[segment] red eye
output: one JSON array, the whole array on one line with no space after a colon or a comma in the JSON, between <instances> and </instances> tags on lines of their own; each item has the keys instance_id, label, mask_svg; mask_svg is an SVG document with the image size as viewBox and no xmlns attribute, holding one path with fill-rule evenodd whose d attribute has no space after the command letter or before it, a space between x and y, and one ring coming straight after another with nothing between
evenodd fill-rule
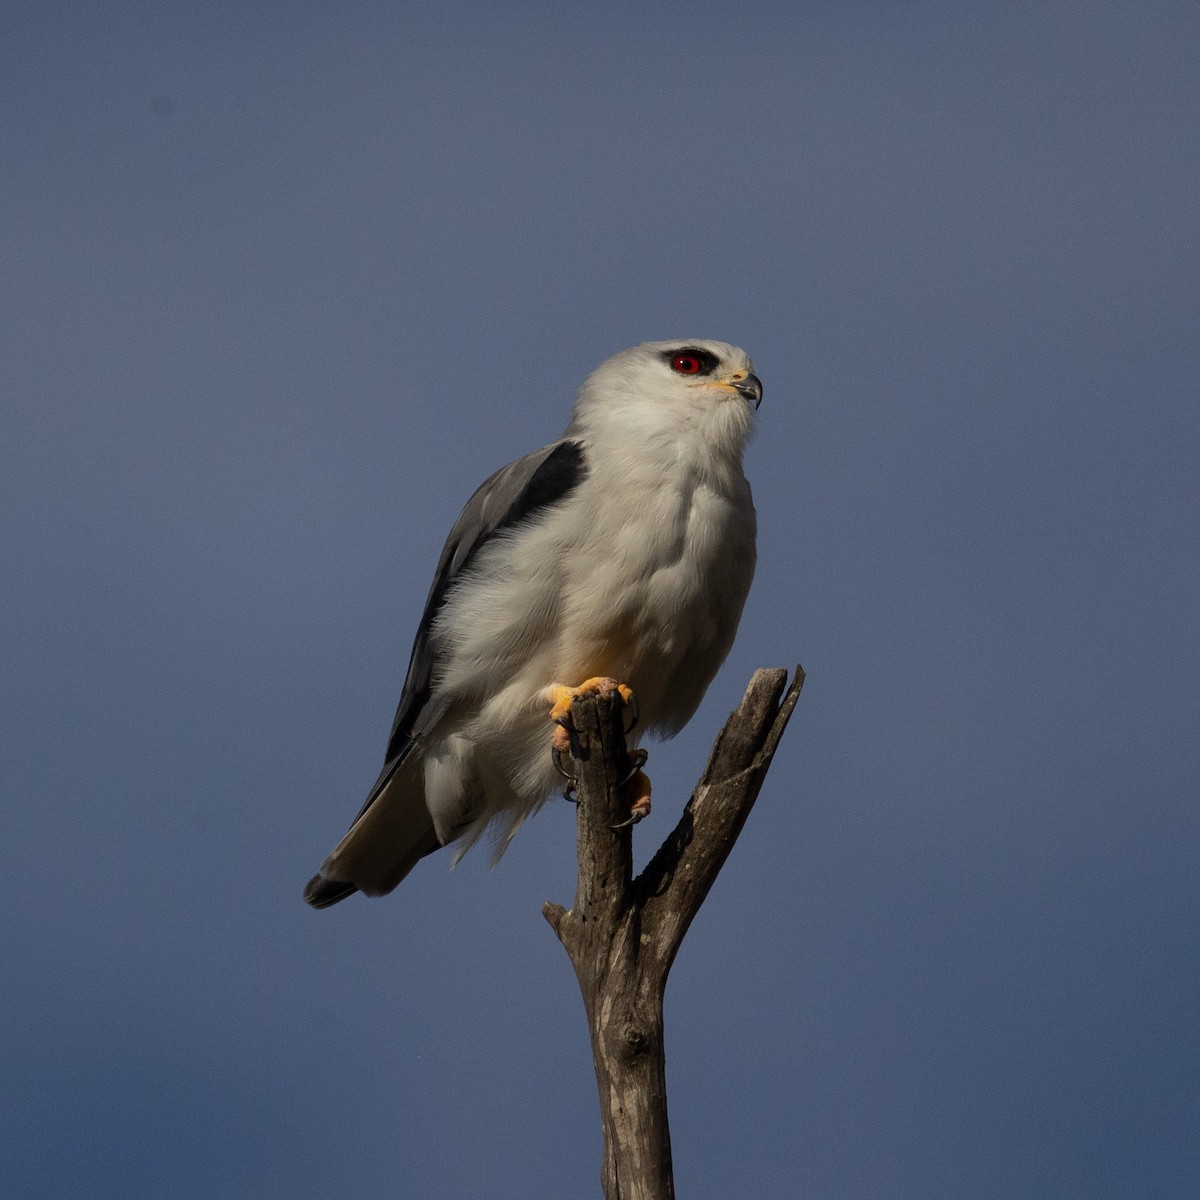
<instances>
[{"instance_id":1,"label":"red eye","mask_svg":"<svg viewBox=\"0 0 1200 1200\"><path fill-rule=\"evenodd\" d=\"M693 355L685 354L677 354L672 358L670 363L672 370L685 375L695 375L701 373L702 365L699 359Z\"/></svg>"}]
</instances>

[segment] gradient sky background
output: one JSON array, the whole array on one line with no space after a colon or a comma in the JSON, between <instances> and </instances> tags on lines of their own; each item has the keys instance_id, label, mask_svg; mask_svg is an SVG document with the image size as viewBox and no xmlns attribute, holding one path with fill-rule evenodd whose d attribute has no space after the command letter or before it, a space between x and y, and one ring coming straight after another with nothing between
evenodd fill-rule
<instances>
[{"instance_id":1,"label":"gradient sky background","mask_svg":"<svg viewBox=\"0 0 1200 1200\"><path fill-rule=\"evenodd\" d=\"M760 568L734 651L689 730L652 754L657 813L636 835L644 859L671 827L718 727L756 666L804 663L810 681L755 812L681 952L666 996L672 1127L681 1197L1182 1199L1200 1194L1200 808L1198 179L1200 11L1194 3L790 4L438 4L40 3L9 6L0 34L0 482L4 901L0 1195L45 1198L597 1196L600 1134L581 1003L567 959L537 910L573 895L573 811L551 804L491 872L485 854L426 863L390 899L312 913L299 894L374 779L433 564L457 510L488 471L559 434L580 380L609 353L648 338L716 336L748 347L767 390L748 464L760 517Z\"/></svg>"}]
</instances>

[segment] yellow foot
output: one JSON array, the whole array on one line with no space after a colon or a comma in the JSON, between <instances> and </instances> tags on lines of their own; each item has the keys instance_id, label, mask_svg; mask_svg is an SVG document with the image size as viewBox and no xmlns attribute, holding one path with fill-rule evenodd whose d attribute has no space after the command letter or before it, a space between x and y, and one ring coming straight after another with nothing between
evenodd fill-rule
<instances>
[{"instance_id":1,"label":"yellow foot","mask_svg":"<svg viewBox=\"0 0 1200 1200\"><path fill-rule=\"evenodd\" d=\"M638 823L651 812L651 784L647 775L639 767L634 770L628 782L630 801L630 816L628 820L613 827L620 828ZM645 760L645 751L638 752L642 764Z\"/></svg>"},{"instance_id":2,"label":"yellow foot","mask_svg":"<svg viewBox=\"0 0 1200 1200\"><path fill-rule=\"evenodd\" d=\"M550 718L559 727L556 734L569 728L571 702L581 696L618 692L625 706L636 706L632 690L627 686L610 677L591 677L576 688L560 684L551 684L546 693L552 704L549 714ZM562 744L559 749L567 749L568 745Z\"/></svg>"},{"instance_id":3,"label":"yellow foot","mask_svg":"<svg viewBox=\"0 0 1200 1200\"><path fill-rule=\"evenodd\" d=\"M572 798L575 782L562 762L563 755L582 756L577 733L571 723L570 711L573 700L582 696L617 692L632 716L627 732L637 724L637 705L633 692L628 686L608 677L592 677L577 687L558 684L551 685L545 692L552 705L548 715L554 724L551 742L551 752L556 768L569 782L563 794ZM651 783L642 769L647 759L646 750L639 749L631 752L632 769L625 782L629 788L631 817L614 828L635 824L649 814L651 806Z\"/></svg>"}]
</instances>

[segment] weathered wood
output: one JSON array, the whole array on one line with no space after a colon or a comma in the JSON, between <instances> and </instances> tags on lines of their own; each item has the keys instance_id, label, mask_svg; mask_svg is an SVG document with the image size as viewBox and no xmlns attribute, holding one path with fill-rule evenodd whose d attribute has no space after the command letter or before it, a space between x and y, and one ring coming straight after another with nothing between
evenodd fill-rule
<instances>
[{"instance_id":1,"label":"weathered wood","mask_svg":"<svg viewBox=\"0 0 1200 1200\"><path fill-rule=\"evenodd\" d=\"M743 699L718 736L705 769L678 823L640 876L632 878L632 829L616 827L630 815L626 779L631 769L625 743L622 705L616 693L583 697L573 702L572 717L583 753L575 762L578 798L577 843L579 875L572 909L548 902L542 910L570 957L582 992L590 1032L604 1135L602 1182L607 1200L672 1200L674 1195L665 1074L663 999L667 976L686 931L717 876L746 820L803 686L804 672L799 666L786 695L787 672L781 668L756 671Z\"/></svg>"}]
</instances>

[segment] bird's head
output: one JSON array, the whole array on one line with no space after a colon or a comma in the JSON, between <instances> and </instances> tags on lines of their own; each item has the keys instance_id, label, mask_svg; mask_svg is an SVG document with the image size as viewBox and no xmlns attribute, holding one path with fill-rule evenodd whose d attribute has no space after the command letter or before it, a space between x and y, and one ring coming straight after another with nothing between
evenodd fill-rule
<instances>
[{"instance_id":1,"label":"bird's head","mask_svg":"<svg viewBox=\"0 0 1200 1200\"><path fill-rule=\"evenodd\" d=\"M726 342L698 339L677 339L644 343L606 359L587 379L581 389L567 433L593 439L611 434L625 438L638 434L650 440L698 438L711 449L739 455L754 426L754 415L762 396L762 386L745 351Z\"/></svg>"}]
</instances>

